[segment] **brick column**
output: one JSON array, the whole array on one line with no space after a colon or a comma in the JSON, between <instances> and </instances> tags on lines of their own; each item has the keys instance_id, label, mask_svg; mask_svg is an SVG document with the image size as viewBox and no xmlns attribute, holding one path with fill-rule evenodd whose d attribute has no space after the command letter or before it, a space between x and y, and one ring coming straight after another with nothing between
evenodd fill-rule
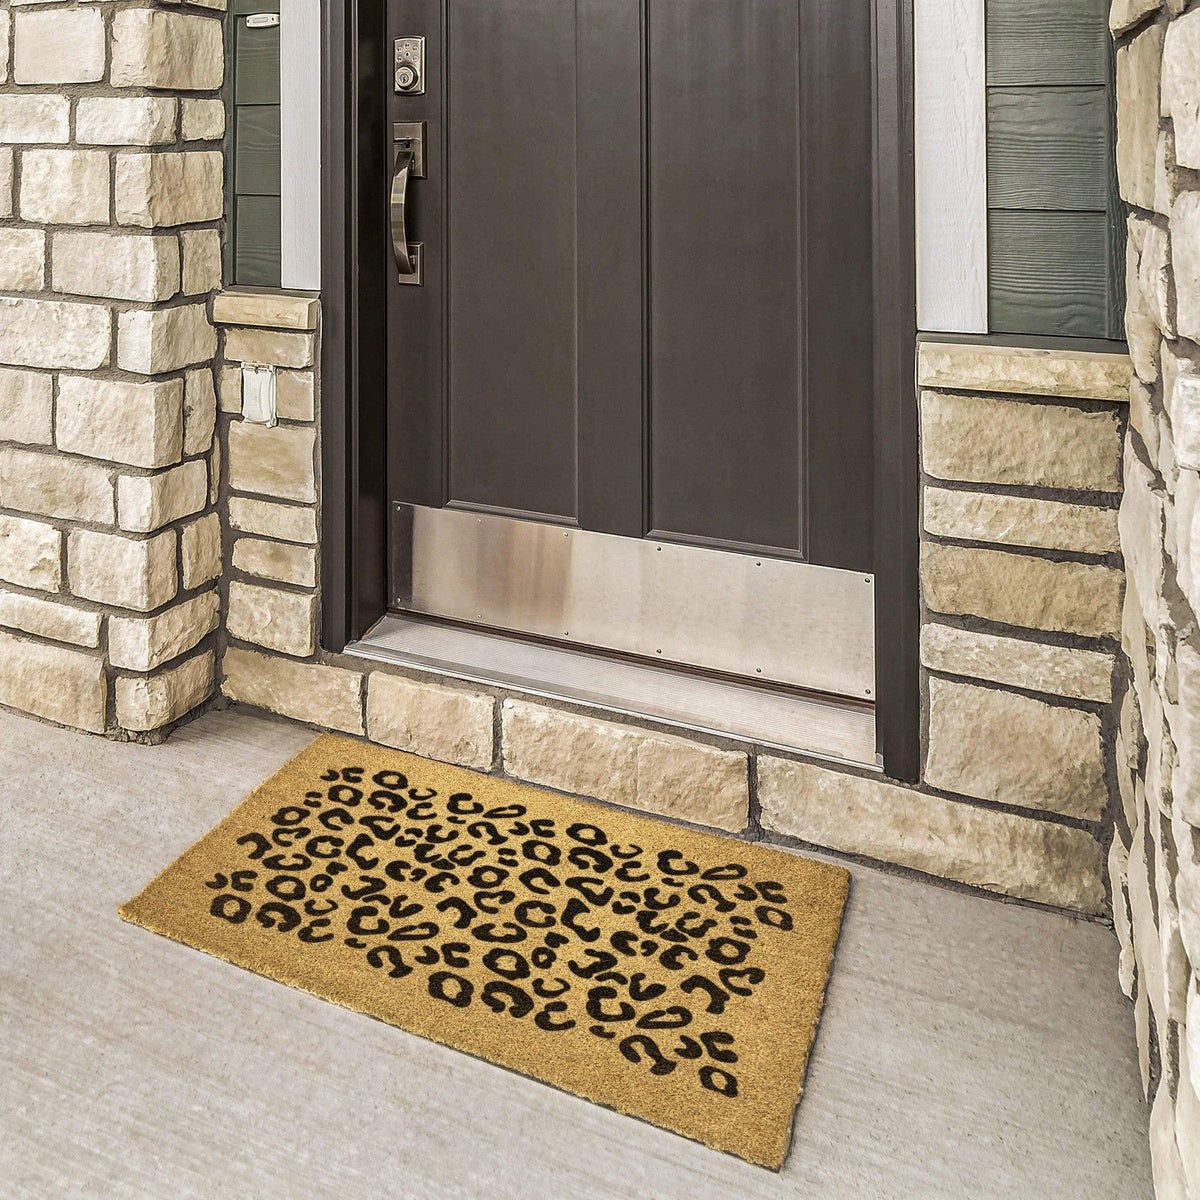
<instances>
[{"instance_id":1,"label":"brick column","mask_svg":"<svg viewBox=\"0 0 1200 1200\"><path fill-rule=\"evenodd\" d=\"M208 294L221 283L224 105L218 94L224 78L223 0L160 7L117 0L97 4L0 2L0 395L0 704L80 729L129 736L163 729L208 698L212 691L220 550L213 444L216 404L212 365L217 339L208 314Z\"/></svg>"}]
</instances>

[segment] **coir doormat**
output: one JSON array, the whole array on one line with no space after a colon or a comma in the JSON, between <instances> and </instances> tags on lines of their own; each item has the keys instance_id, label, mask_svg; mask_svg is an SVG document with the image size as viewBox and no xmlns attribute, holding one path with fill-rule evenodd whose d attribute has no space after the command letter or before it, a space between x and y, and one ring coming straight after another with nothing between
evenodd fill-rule
<instances>
[{"instance_id":1,"label":"coir doormat","mask_svg":"<svg viewBox=\"0 0 1200 1200\"><path fill-rule=\"evenodd\" d=\"M850 877L845 870L771 849L714 836L338 737L323 736L283 768L121 910L123 918L223 959L771 1168L782 1166L840 927Z\"/></svg>"}]
</instances>

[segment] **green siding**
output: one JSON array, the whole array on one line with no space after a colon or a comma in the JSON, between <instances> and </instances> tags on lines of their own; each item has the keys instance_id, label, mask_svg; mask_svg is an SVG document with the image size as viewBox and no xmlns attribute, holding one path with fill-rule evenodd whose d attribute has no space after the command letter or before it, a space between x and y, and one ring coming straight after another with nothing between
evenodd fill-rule
<instances>
[{"instance_id":1,"label":"green siding","mask_svg":"<svg viewBox=\"0 0 1200 1200\"><path fill-rule=\"evenodd\" d=\"M1107 30L1107 0L987 0L987 131L989 231L989 323L992 333L1123 338L1123 210L1115 194L1113 156L1112 49Z\"/></svg>"},{"instance_id":2,"label":"green siding","mask_svg":"<svg viewBox=\"0 0 1200 1200\"><path fill-rule=\"evenodd\" d=\"M235 0L233 11L232 151L230 161L232 276L235 283L263 286L279 286L281 281L280 122L280 28L249 29L244 18L249 14L279 11L279 0Z\"/></svg>"}]
</instances>

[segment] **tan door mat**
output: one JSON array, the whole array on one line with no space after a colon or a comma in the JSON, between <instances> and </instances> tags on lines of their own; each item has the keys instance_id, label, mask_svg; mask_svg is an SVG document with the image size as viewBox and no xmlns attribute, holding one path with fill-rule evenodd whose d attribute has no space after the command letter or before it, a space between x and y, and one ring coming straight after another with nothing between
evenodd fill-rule
<instances>
[{"instance_id":1,"label":"tan door mat","mask_svg":"<svg viewBox=\"0 0 1200 1200\"><path fill-rule=\"evenodd\" d=\"M244 967L771 1168L782 1166L850 885L846 870L765 847L734 841L335 736L321 736L120 910L123 918Z\"/></svg>"}]
</instances>

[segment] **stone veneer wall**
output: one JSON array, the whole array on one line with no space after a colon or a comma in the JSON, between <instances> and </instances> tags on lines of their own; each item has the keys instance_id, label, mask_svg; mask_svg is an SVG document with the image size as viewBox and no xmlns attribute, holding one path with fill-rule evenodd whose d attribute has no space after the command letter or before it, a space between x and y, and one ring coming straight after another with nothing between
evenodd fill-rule
<instances>
[{"instance_id":1,"label":"stone veneer wall","mask_svg":"<svg viewBox=\"0 0 1200 1200\"><path fill-rule=\"evenodd\" d=\"M219 389L226 475L221 504L226 526L224 693L237 701L426 755L743 834L808 844L888 862L1020 898L1096 915L1107 913L1103 866L1114 739L1110 710L1121 589L1116 524L1122 421L1131 368L1123 355L1058 355L927 345L921 354L926 466L926 600L933 612L925 627L928 766L920 790L893 785L869 773L767 754L733 740L679 736L653 723L619 723L575 705L557 705L497 689L460 684L322 651L318 643L316 299L230 291L218 298L214 311L225 342ZM239 421L241 362L280 368L279 425L274 429Z\"/></svg>"},{"instance_id":2,"label":"stone veneer wall","mask_svg":"<svg viewBox=\"0 0 1200 1200\"><path fill-rule=\"evenodd\" d=\"M224 134L222 0L171 4L0 0L0 703L88 731L141 736L170 724L212 693L220 563L212 458L216 395L210 366L217 340L207 314L207 294L220 285Z\"/></svg>"},{"instance_id":3,"label":"stone veneer wall","mask_svg":"<svg viewBox=\"0 0 1200 1200\"><path fill-rule=\"evenodd\" d=\"M1119 181L1129 212L1127 337L1136 375L1131 392L1120 537L1129 571L1121 639L1131 682L1119 705L1119 803L1108 862L1116 927L1121 941L1120 984L1133 999L1143 1081L1152 1102L1150 1128L1155 1183L1159 1198L1200 1199L1200 634L1200 204L1200 8L1183 0L1117 0L1110 17L1117 44Z\"/></svg>"}]
</instances>

